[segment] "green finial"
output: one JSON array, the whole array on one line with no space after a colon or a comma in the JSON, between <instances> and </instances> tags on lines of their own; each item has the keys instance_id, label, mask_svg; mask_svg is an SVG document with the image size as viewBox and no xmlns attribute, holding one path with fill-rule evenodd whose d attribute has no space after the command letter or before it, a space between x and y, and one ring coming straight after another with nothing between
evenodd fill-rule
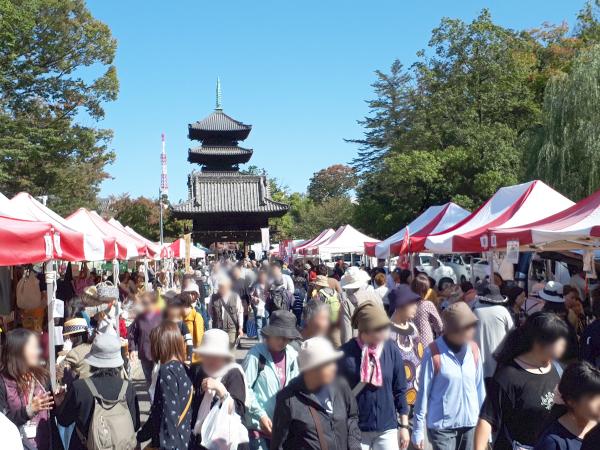
<instances>
[{"instance_id":1,"label":"green finial","mask_svg":"<svg viewBox=\"0 0 600 450\"><path fill-rule=\"evenodd\" d=\"M222 106L221 99L222 95L221 90L221 85L220 78L217 78L216 93L216 110L222 110Z\"/></svg>"}]
</instances>

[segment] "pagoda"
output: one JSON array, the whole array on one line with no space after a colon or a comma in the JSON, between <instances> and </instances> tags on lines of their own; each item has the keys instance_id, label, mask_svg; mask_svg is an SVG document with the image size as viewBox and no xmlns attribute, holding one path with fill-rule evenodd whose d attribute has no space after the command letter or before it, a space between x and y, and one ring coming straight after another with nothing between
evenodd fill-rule
<instances>
[{"instance_id":1,"label":"pagoda","mask_svg":"<svg viewBox=\"0 0 600 450\"><path fill-rule=\"evenodd\" d=\"M261 238L261 228L267 228L269 218L280 217L286 214L289 209L288 205L274 201L270 197L269 185L265 176L247 174L240 171L239 166L248 162L254 153L252 149L240 147L238 143L247 139L252 127L234 119L224 113L221 104L221 81L217 80L216 108L214 112L207 117L188 126L188 139L200 142L200 146L189 148L188 153L188 162L200 165L200 170L194 170L188 176L188 200L173 207L173 214L178 219L193 219L193 237L207 246L217 242L259 242Z\"/></svg>"}]
</instances>

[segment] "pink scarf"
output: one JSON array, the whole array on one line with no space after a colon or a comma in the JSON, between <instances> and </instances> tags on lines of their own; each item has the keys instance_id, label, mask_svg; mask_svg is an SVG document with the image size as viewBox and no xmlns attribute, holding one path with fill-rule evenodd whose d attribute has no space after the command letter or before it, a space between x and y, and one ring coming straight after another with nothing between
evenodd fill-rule
<instances>
[{"instance_id":1,"label":"pink scarf","mask_svg":"<svg viewBox=\"0 0 600 450\"><path fill-rule=\"evenodd\" d=\"M383 379L381 367L380 358L383 348L384 342L376 346L369 346L363 343L360 338L356 338L358 344L362 352L361 358L360 375L360 382L378 387L383 386Z\"/></svg>"}]
</instances>

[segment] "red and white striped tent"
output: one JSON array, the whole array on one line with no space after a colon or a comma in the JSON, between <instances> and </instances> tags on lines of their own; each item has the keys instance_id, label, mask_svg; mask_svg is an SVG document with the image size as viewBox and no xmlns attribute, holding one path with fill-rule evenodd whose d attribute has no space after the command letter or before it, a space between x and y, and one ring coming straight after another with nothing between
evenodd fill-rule
<instances>
[{"instance_id":1,"label":"red and white striped tent","mask_svg":"<svg viewBox=\"0 0 600 450\"><path fill-rule=\"evenodd\" d=\"M357 230L349 224L340 227L330 238L323 242L314 246L311 245L308 250L314 254L317 254L326 257L330 255L351 253L352 254L364 254L365 243L370 242L380 242L376 239L372 238Z\"/></svg>"},{"instance_id":2,"label":"red and white striped tent","mask_svg":"<svg viewBox=\"0 0 600 450\"><path fill-rule=\"evenodd\" d=\"M294 248L293 253L303 255L308 255L308 248L323 242L330 238L335 232L332 228L329 228L324 230L315 237L304 242L300 245Z\"/></svg>"},{"instance_id":3,"label":"red and white striped tent","mask_svg":"<svg viewBox=\"0 0 600 450\"><path fill-rule=\"evenodd\" d=\"M430 207L405 227L386 239L376 244L372 256L382 259L386 259L391 256L398 253L407 232L409 233L409 237L414 236L425 236L443 231L453 226L468 216L470 212L454 203L450 202L443 205L438 205Z\"/></svg>"},{"instance_id":4,"label":"red and white striped tent","mask_svg":"<svg viewBox=\"0 0 600 450\"><path fill-rule=\"evenodd\" d=\"M13 197L9 203L11 217L28 220L49 223L53 230L53 236L54 258L70 261L96 261L113 259L115 255L114 240L79 231L60 216L28 194L22 192Z\"/></svg>"},{"instance_id":5,"label":"red and white striped tent","mask_svg":"<svg viewBox=\"0 0 600 450\"><path fill-rule=\"evenodd\" d=\"M3 244L0 247L0 266L4 266L39 263L52 259L54 256L52 237L52 225L46 222L22 220L4 216L0 216L0 240Z\"/></svg>"},{"instance_id":6,"label":"red and white striped tent","mask_svg":"<svg viewBox=\"0 0 600 450\"><path fill-rule=\"evenodd\" d=\"M491 235L495 237L498 248L506 247L508 241L518 241L520 246L538 246L546 250L555 250L584 248L595 245L600 242L600 190L564 210L537 221L520 226L496 228L491 228Z\"/></svg>"},{"instance_id":7,"label":"red and white striped tent","mask_svg":"<svg viewBox=\"0 0 600 450\"><path fill-rule=\"evenodd\" d=\"M111 217L108 221L109 224L117 228L126 233L136 240L146 245L149 256L154 259L160 259L161 249L160 244L153 242L146 238L141 235L131 228L127 226L122 225L119 221Z\"/></svg>"},{"instance_id":8,"label":"red and white striped tent","mask_svg":"<svg viewBox=\"0 0 600 450\"><path fill-rule=\"evenodd\" d=\"M544 183L538 180L525 183L501 188L488 200L474 212L451 228L436 234L411 237L409 251L414 252L425 250L437 253L475 253L489 250L495 244L489 233L492 228L497 229L511 228L537 221L573 206L573 202Z\"/></svg>"},{"instance_id":9,"label":"red and white striped tent","mask_svg":"<svg viewBox=\"0 0 600 450\"><path fill-rule=\"evenodd\" d=\"M186 248L185 239L180 238L172 243L168 244L164 244L163 249L162 256L171 258L180 259L186 259ZM193 259L200 258L204 258L206 255L205 251L194 246L195 245L190 245L190 258Z\"/></svg>"},{"instance_id":10,"label":"red and white striped tent","mask_svg":"<svg viewBox=\"0 0 600 450\"><path fill-rule=\"evenodd\" d=\"M146 255L146 245L137 241L126 233L110 224L94 211L90 211L84 208L80 208L75 212L66 218L67 222L75 228L100 236L108 237L114 239L116 243L117 259L124 260L132 259L142 257Z\"/></svg>"}]
</instances>

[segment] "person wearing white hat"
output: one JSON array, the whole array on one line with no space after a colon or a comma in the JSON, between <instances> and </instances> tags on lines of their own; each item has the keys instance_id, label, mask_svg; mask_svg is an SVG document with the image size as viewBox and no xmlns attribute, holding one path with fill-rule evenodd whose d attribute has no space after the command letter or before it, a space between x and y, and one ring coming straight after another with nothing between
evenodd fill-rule
<instances>
[{"instance_id":1,"label":"person wearing white hat","mask_svg":"<svg viewBox=\"0 0 600 450\"><path fill-rule=\"evenodd\" d=\"M190 449L195 450L201 449L200 443L202 439L201 432L202 426L216 399L222 400L229 396L234 400L235 411L240 417L244 416L246 409L245 405L248 394L244 371L240 365L235 362L235 356L230 348L229 336L225 331L214 328L206 331L202 343L193 351L201 357L201 363L193 364L190 370L194 388L194 397L192 403L192 436ZM237 449L248 448L247 444L240 444Z\"/></svg>"},{"instance_id":2,"label":"person wearing white hat","mask_svg":"<svg viewBox=\"0 0 600 450\"><path fill-rule=\"evenodd\" d=\"M336 351L329 340L323 337L314 337L303 342L300 349L298 360L300 375L292 380L277 396L274 416L271 449L285 450L310 449L338 449L361 450L360 431L358 427L358 413L355 399L345 379L337 377L337 361L343 356L342 352Z\"/></svg>"},{"instance_id":3,"label":"person wearing white hat","mask_svg":"<svg viewBox=\"0 0 600 450\"><path fill-rule=\"evenodd\" d=\"M351 323L355 308L363 302L370 300L383 305L380 298L370 284L371 278L366 272L357 267L353 266L347 269L340 282L345 295L342 298L340 314L340 330L341 344L344 344L357 336L357 332L353 328Z\"/></svg>"}]
</instances>

